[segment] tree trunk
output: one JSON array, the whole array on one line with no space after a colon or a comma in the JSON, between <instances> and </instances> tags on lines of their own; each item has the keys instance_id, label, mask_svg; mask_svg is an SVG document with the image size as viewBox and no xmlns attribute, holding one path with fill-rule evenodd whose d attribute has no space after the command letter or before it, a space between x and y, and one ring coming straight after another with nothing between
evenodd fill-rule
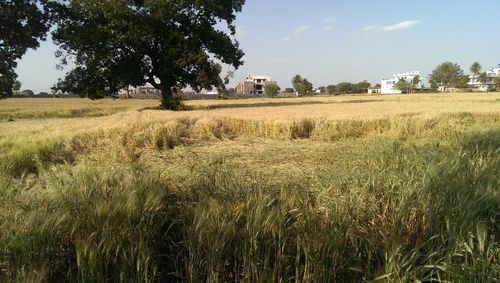
<instances>
[{"instance_id":1,"label":"tree trunk","mask_svg":"<svg viewBox=\"0 0 500 283\"><path fill-rule=\"evenodd\" d=\"M161 87L161 91L162 97L160 108L162 109L171 110L182 110L183 106L181 97L175 97L173 96L172 87L166 86L168 87Z\"/></svg>"}]
</instances>

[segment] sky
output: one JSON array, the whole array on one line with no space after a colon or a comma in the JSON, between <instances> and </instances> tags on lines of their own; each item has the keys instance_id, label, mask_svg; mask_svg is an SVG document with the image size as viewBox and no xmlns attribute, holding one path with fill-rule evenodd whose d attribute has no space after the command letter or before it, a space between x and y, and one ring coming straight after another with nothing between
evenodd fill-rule
<instances>
[{"instance_id":1,"label":"sky","mask_svg":"<svg viewBox=\"0 0 500 283\"><path fill-rule=\"evenodd\" d=\"M484 71L500 64L500 0L494 0L288 0L247 0L242 12L238 14L236 22L237 30L236 38L245 53L244 64L235 73L228 87L232 87L249 75L270 75L283 88L291 86L291 78L298 74L312 82L315 87L324 86L344 81L357 82L367 80L373 84L396 73L419 70L424 78L439 64L446 61L458 62L467 74L470 66L476 60L482 65ZM36 50L30 50L20 61L17 70L23 89L31 89L36 92L47 91L68 70L56 70L57 60L54 55L57 48L49 39Z\"/></svg>"}]
</instances>

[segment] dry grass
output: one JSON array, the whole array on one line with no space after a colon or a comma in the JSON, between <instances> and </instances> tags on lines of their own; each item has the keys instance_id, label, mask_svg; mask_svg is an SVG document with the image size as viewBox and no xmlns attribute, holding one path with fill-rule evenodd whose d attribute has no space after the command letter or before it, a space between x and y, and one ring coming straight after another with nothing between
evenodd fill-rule
<instances>
[{"instance_id":1,"label":"dry grass","mask_svg":"<svg viewBox=\"0 0 500 283\"><path fill-rule=\"evenodd\" d=\"M434 282L496 282L500 274L499 216L500 158L500 103L498 94L452 94L448 95L358 96L212 101L189 101L187 105L196 110L181 112L143 110L159 103L152 100L13 100L0 101L0 114L22 113L12 122L0 121L0 281L12 282L105 281L158 282ZM36 105L45 108L42 115L29 114L39 111ZM88 109L83 116L78 109Z\"/></svg>"},{"instance_id":2,"label":"dry grass","mask_svg":"<svg viewBox=\"0 0 500 283\"><path fill-rule=\"evenodd\" d=\"M8 136L41 134L51 136L78 133L82 131L114 128L139 123L169 121L181 118L193 118L200 119L225 118L274 121L288 121L306 118L333 120L368 120L401 116L406 117L429 118L445 113L457 113L461 112L478 113L500 113L500 95L496 93L490 93L482 94L474 93L472 94L430 94L366 96L314 97L278 99L216 100L196 101L186 101L187 105L196 110L180 112L149 110L143 110L156 106L159 102L155 100L105 100L93 101L86 99L11 99L0 102L0 117L4 117L0 122L0 133ZM70 120L57 118L49 119L18 119L14 118L15 122L6 123L6 117L20 115L37 118L36 113L54 113L48 117L57 117L60 113L76 111L76 118ZM103 117L80 117L83 116L101 116L107 114L114 114ZM78 111L83 109L84 114L80 115Z\"/></svg>"}]
</instances>

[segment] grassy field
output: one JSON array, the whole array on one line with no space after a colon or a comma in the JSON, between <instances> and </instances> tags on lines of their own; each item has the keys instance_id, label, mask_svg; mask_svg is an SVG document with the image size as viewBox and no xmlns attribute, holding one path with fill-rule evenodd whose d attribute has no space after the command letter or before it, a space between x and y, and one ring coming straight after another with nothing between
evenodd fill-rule
<instances>
[{"instance_id":1,"label":"grassy field","mask_svg":"<svg viewBox=\"0 0 500 283\"><path fill-rule=\"evenodd\" d=\"M320 97L207 101L187 101L190 111L176 112L154 110L157 100L13 99L0 101L0 282L56 282L60 281L207 282L235 281L242 282L406 282L410 281L497 282L500 276L500 93Z\"/></svg>"}]
</instances>

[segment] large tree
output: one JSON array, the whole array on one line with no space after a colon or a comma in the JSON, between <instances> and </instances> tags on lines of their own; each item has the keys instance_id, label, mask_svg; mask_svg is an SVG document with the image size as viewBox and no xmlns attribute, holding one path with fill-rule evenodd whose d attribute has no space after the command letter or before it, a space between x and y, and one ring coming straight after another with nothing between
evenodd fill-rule
<instances>
[{"instance_id":1,"label":"large tree","mask_svg":"<svg viewBox=\"0 0 500 283\"><path fill-rule=\"evenodd\" d=\"M312 91L313 87L312 83L311 83L305 78L303 78L299 75L295 75L292 79L292 81L291 82L294 88L299 94L300 95L305 95Z\"/></svg>"},{"instance_id":2,"label":"large tree","mask_svg":"<svg viewBox=\"0 0 500 283\"><path fill-rule=\"evenodd\" d=\"M49 16L48 11L44 8L47 1L41 0L0 0L0 99L11 96L13 92L13 87L17 77L15 70L17 66L17 60L23 56L29 48L38 48L40 40L44 38L49 27Z\"/></svg>"},{"instance_id":3,"label":"large tree","mask_svg":"<svg viewBox=\"0 0 500 283\"><path fill-rule=\"evenodd\" d=\"M447 87L454 86L459 82L463 74L463 70L461 68L457 63L448 62L444 62L436 67L429 76L429 82L434 86L443 86Z\"/></svg>"},{"instance_id":4,"label":"large tree","mask_svg":"<svg viewBox=\"0 0 500 283\"><path fill-rule=\"evenodd\" d=\"M54 41L60 46L62 62L72 59L76 66L55 88L62 91L82 93L92 98L98 98L115 93L119 89L127 86L149 84L162 91L161 107L169 109L177 109L180 105L180 100L173 98L178 89L189 86L196 90L202 88L223 87L224 83L220 75L222 69L221 64L227 64L237 69L242 63L243 52L234 38L235 30L234 22L236 13L241 11L245 0L225 0L211 1L189 0L122 0L106 1L84 0L67 0L59 3L55 9L57 17L57 28L53 33Z\"/></svg>"}]
</instances>

